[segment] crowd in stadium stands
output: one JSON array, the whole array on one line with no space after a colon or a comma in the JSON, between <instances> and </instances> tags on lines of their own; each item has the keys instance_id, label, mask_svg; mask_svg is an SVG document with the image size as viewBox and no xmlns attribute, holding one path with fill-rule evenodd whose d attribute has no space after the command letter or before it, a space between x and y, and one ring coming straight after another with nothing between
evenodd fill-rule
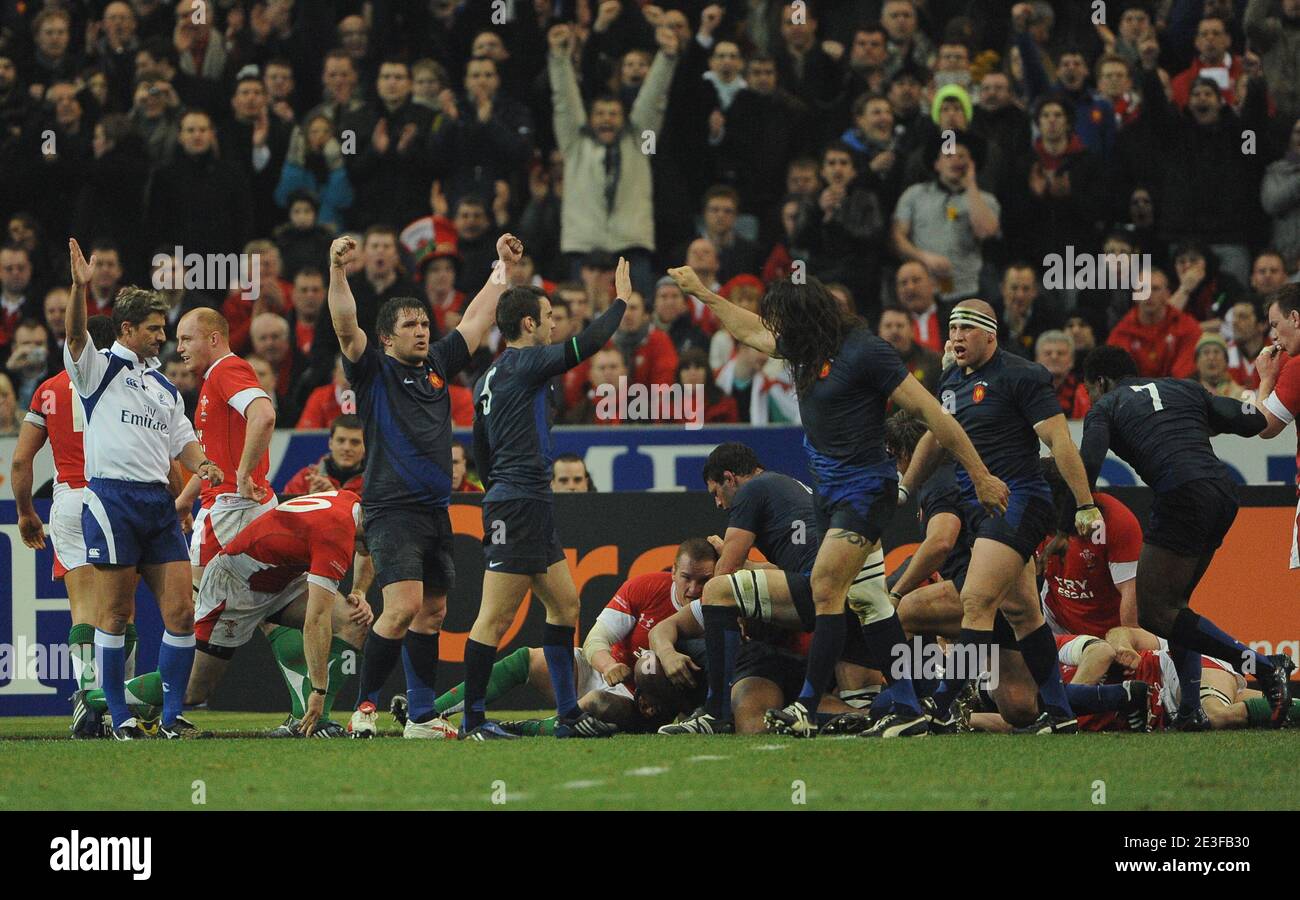
<instances>
[{"instance_id":1,"label":"crowd in stadium stands","mask_svg":"<svg viewBox=\"0 0 1300 900\"><path fill-rule=\"evenodd\" d=\"M593 398L602 383L703 384L708 422L797 422L793 383L780 361L734 343L700 303L662 275L668 266L689 263L711 288L752 309L771 280L815 275L894 346L920 381L935 389L951 306L976 295L996 306L1005 351L1040 361L1052 374L1066 415L1079 419L1089 406L1078 366L1087 349L1108 342L1130 351L1144 375L1193 377L1214 393L1238 398L1258 384L1253 362L1267 338L1261 298L1295 277L1300 258L1300 0L1108 0L1104 3L985 0L842 0L838 2L574 0L178 0L19 0L0 13L0 436L12 432L36 385L61 367L69 234L95 253L90 313L108 312L121 285L154 284L171 304L170 324L196 305L218 307L230 322L232 348L249 359L276 404L279 428L323 428L353 409L326 303L329 240L353 232L362 248L350 280L362 327L372 332L377 307L391 296L422 296L438 332L448 331L491 270L497 236L511 230L529 253L514 277L548 290L556 313L555 341L566 340L612 301L615 259L630 260L636 294L611 345L564 378L561 423L603 423ZM1152 260L1149 276L1120 283L1086 276L1075 261L1101 253ZM483 348L452 399L457 425L472 423L470 388L502 345ZM212 260L228 253L257 260L251 289L215 277ZM163 361L192 408L198 385L171 356Z\"/></svg>"}]
</instances>

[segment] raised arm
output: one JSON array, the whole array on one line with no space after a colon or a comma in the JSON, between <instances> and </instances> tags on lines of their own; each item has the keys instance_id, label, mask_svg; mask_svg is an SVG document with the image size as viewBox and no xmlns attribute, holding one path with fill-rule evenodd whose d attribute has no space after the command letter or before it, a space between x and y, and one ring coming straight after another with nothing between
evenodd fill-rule
<instances>
[{"instance_id":1,"label":"raised arm","mask_svg":"<svg viewBox=\"0 0 1300 900\"><path fill-rule=\"evenodd\" d=\"M685 266L667 270L684 294L696 297L706 304L719 320L725 329L738 341L771 356L777 356L776 337L766 326L758 315L743 309L708 289L690 266Z\"/></svg>"},{"instance_id":2,"label":"raised arm","mask_svg":"<svg viewBox=\"0 0 1300 900\"><path fill-rule=\"evenodd\" d=\"M88 341L86 326L88 317L86 294L90 280L94 256L87 262L76 239L70 239L69 244L72 287L65 319L66 347L74 362L79 360Z\"/></svg>"},{"instance_id":3,"label":"raised arm","mask_svg":"<svg viewBox=\"0 0 1300 900\"><path fill-rule=\"evenodd\" d=\"M572 60L572 26L560 23L551 28L548 34L550 53L548 57L548 75L552 92L553 126L557 144L562 153L568 154L572 146L581 136L581 130L586 124L586 116Z\"/></svg>"},{"instance_id":4,"label":"raised arm","mask_svg":"<svg viewBox=\"0 0 1300 900\"><path fill-rule=\"evenodd\" d=\"M358 324L355 299L347 280L346 267L357 247L355 240L347 236L336 239L331 245L330 252L331 265L328 303L331 320L338 338L340 350L349 361L355 363L366 349L367 337Z\"/></svg>"},{"instance_id":5,"label":"raised arm","mask_svg":"<svg viewBox=\"0 0 1300 900\"><path fill-rule=\"evenodd\" d=\"M509 287L512 267L522 258L524 250L522 242L510 233L501 236L497 242L498 259L489 278L468 306L456 328L464 340L470 354L474 353L486 338L494 324L498 301Z\"/></svg>"},{"instance_id":6,"label":"raised arm","mask_svg":"<svg viewBox=\"0 0 1300 900\"><path fill-rule=\"evenodd\" d=\"M656 30L656 39L660 48L654 59L629 113L629 122L639 135L645 130L659 132L662 128L668 103L668 94L678 62L680 49L675 33L665 25Z\"/></svg>"}]
</instances>

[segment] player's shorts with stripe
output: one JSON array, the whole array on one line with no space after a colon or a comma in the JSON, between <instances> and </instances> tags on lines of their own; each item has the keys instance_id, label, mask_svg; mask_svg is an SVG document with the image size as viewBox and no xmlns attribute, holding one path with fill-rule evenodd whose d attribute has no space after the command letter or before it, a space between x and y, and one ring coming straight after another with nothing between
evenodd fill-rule
<instances>
[{"instance_id":1,"label":"player's shorts with stripe","mask_svg":"<svg viewBox=\"0 0 1300 900\"><path fill-rule=\"evenodd\" d=\"M274 509L278 502L273 493L262 503L245 498L236 493L226 493L217 496L210 507L203 507L195 517L189 547L190 563L195 566L205 566L245 527L259 516Z\"/></svg>"},{"instance_id":2,"label":"player's shorts with stripe","mask_svg":"<svg viewBox=\"0 0 1300 900\"><path fill-rule=\"evenodd\" d=\"M1010 495L1006 512L1000 516L990 515L978 502L967 505L968 520L975 539L983 538L1007 545L1013 549L1026 561L1031 558L1044 537L1055 527L1055 514L1050 487L1040 478L1008 484Z\"/></svg>"},{"instance_id":3,"label":"player's shorts with stripe","mask_svg":"<svg viewBox=\"0 0 1300 900\"><path fill-rule=\"evenodd\" d=\"M612 686L607 684L601 674L592 668L580 648L574 647L575 670L577 679L577 695L580 699L584 694L596 691L608 693L631 700L634 699L632 692L624 682Z\"/></svg>"},{"instance_id":4,"label":"player's shorts with stripe","mask_svg":"<svg viewBox=\"0 0 1300 900\"><path fill-rule=\"evenodd\" d=\"M1298 501L1296 511L1295 519L1293 523L1293 537L1290 561L1290 569L1300 569L1300 501Z\"/></svg>"},{"instance_id":5,"label":"player's shorts with stripe","mask_svg":"<svg viewBox=\"0 0 1300 900\"><path fill-rule=\"evenodd\" d=\"M228 556L218 555L208 564L201 579L196 609L195 634L197 639L217 647L236 648L246 644L260 624L281 611L307 590L307 574L299 575L280 591L272 593L251 590L247 580L235 571Z\"/></svg>"},{"instance_id":6,"label":"player's shorts with stripe","mask_svg":"<svg viewBox=\"0 0 1300 900\"><path fill-rule=\"evenodd\" d=\"M88 563L130 566L159 564L188 560L188 552L172 496L164 484L92 478L82 494L82 527Z\"/></svg>"},{"instance_id":7,"label":"player's shorts with stripe","mask_svg":"<svg viewBox=\"0 0 1300 900\"><path fill-rule=\"evenodd\" d=\"M363 506L365 542L372 557L378 586L382 588L399 581L421 581L426 592L446 595L455 582L454 536L448 511L444 508Z\"/></svg>"},{"instance_id":8,"label":"player's shorts with stripe","mask_svg":"<svg viewBox=\"0 0 1300 900\"><path fill-rule=\"evenodd\" d=\"M49 531L54 550L53 578L62 578L67 572L88 564L82 526L82 489L70 488L57 491L52 503L49 516L50 522Z\"/></svg>"},{"instance_id":9,"label":"player's shorts with stripe","mask_svg":"<svg viewBox=\"0 0 1300 900\"><path fill-rule=\"evenodd\" d=\"M565 556L554 521L553 503L547 501L522 498L482 503L484 537L482 542L488 571L514 574L531 575L544 574L552 564L563 560Z\"/></svg>"},{"instance_id":10,"label":"player's shorts with stripe","mask_svg":"<svg viewBox=\"0 0 1300 900\"><path fill-rule=\"evenodd\" d=\"M733 685L747 678L760 678L776 683L782 692L784 703L793 702L800 695L806 675L806 659L761 640L747 640L742 643L737 654L733 677Z\"/></svg>"},{"instance_id":11,"label":"player's shorts with stripe","mask_svg":"<svg viewBox=\"0 0 1300 900\"><path fill-rule=\"evenodd\" d=\"M1185 557L1199 557L1219 549L1239 510L1233 483L1220 478L1206 478L1184 483L1169 491L1155 494L1144 541Z\"/></svg>"},{"instance_id":12,"label":"player's shorts with stripe","mask_svg":"<svg viewBox=\"0 0 1300 900\"><path fill-rule=\"evenodd\" d=\"M814 493L814 503L819 526L824 536L832 529L842 529L862 535L871 543L878 542L892 519L897 506L897 472L892 460L888 465L866 469L849 476L819 483Z\"/></svg>"}]
</instances>

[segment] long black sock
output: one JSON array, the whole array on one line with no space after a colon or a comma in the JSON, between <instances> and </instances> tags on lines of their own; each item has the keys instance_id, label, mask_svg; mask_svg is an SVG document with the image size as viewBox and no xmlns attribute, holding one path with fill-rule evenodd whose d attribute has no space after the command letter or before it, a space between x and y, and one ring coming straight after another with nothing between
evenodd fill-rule
<instances>
[{"instance_id":1,"label":"long black sock","mask_svg":"<svg viewBox=\"0 0 1300 900\"><path fill-rule=\"evenodd\" d=\"M945 676L939 687L931 696L941 717L948 715L953 701L968 681L975 679L979 676L983 661L988 660L995 640L993 631L961 627L957 643L950 645L945 661Z\"/></svg>"},{"instance_id":2,"label":"long black sock","mask_svg":"<svg viewBox=\"0 0 1300 900\"><path fill-rule=\"evenodd\" d=\"M992 632L994 642L1004 650L1020 651L1019 643L1013 627L999 609L995 614Z\"/></svg>"},{"instance_id":3,"label":"long black sock","mask_svg":"<svg viewBox=\"0 0 1300 900\"><path fill-rule=\"evenodd\" d=\"M482 724L486 718L485 711L487 688L496 656L496 648L468 638L465 645L464 656L466 675L465 679L463 731L468 731Z\"/></svg>"},{"instance_id":4,"label":"long black sock","mask_svg":"<svg viewBox=\"0 0 1300 900\"><path fill-rule=\"evenodd\" d=\"M897 652L895 648L904 648L909 659L911 655L911 648L907 642L905 633L897 614L891 614L888 618L862 626L862 632L873 659L890 658ZM912 676L920 674L922 660L910 660L911 666L903 667L904 671L895 671L892 665L882 670L888 682L895 709L903 707L905 712L920 715L920 706Z\"/></svg>"},{"instance_id":5,"label":"long black sock","mask_svg":"<svg viewBox=\"0 0 1300 900\"><path fill-rule=\"evenodd\" d=\"M403 643L400 639L392 639L381 636L372 629L367 636L364 643L357 706L366 701L377 705L384 685L400 657Z\"/></svg>"},{"instance_id":6,"label":"long black sock","mask_svg":"<svg viewBox=\"0 0 1300 900\"><path fill-rule=\"evenodd\" d=\"M807 662L806 679L798 699L811 714L816 711L821 698L833 676L834 667L842 655L845 638L845 618L842 613L815 616L815 625Z\"/></svg>"},{"instance_id":7,"label":"long black sock","mask_svg":"<svg viewBox=\"0 0 1300 900\"><path fill-rule=\"evenodd\" d=\"M740 642L738 608L729 606L704 605L702 609L705 633L705 644L707 661L708 695L706 701L706 711L716 719L731 718L730 692L736 658Z\"/></svg>"},{"instance_id":8,"label":"long black sock","mask_svg":"<svg viewBox=\"0 0 1300 900\"><path fill-rule=\"evenodd\" d=\"M1183 607L1176 615L1171 634L1167 636L1171 643L1175 643L1199 653L1221 659L1243 674L1271 672L1274 667L1267 657L1251 649L1223 631L1207 618L1201 616L1187 607Z\"/></svg>"},{"instance_id":9,"label":"long black sock","mask_svg":"<svg viewBox=\"0 0 1300 900\"><path fill-rule=\"evenodd\" d=\"M1069 717L1073 715L1060 675L1055 642L1049 626L1045 622L1039 628L1020 639L1019 644L1026 665L1037 684L1040 697L1047 711L1057 716Z\"/></svg>"},{"instance_id":10,"label":"long black sock","mask_svg":"<svg viewBox=\"0 0 1300 900\"><path fill-rule=\"evenodd\" d=\"M434 707L439 644L438 632L428 635L408 630L403 640L402 657L406 677L409 720L418 723L427 722L436 715Z\"/></svg>"}]
</instances>

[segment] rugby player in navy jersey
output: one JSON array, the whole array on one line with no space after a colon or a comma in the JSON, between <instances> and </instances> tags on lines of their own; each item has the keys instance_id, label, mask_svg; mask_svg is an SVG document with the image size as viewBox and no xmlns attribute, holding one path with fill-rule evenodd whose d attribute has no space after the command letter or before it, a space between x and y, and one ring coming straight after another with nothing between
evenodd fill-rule
<instances>
[{"instance_id":1,"label":"rugby player in navy jersey","mask_svg":"<svg viewBox=\"0 0 1300 900\"><path fill-rule=\"evenodd\" d=\"M498 646L526 593L531 589L547 609L542 647L557 703L556 737L607 737L617 729L579 709L576 695L573 648L580 601L554 523L551 485L553 453L550 430L554 415L552 378L577 366L606 344L621 322L631 290L630 265L621 258L614 275L618 298L580 334L561 343L551 344L553 320L550 302L543 291L533 286L512 287L503 294L497 309L497 323L507 348L476 385L474 440L476 461L486 489L482 506L486 565L481 606L465 646L465 709L461 737L469 740L513 739L517 737L486 718L485 697Z\"/></svg>"},{"instance_id":2,"label":"rugby player in navy jersey","mask_svg":"<svg viewBox=\"0 0 1300 900\"><path fill-rule=\"evenodd\" d=\"M944 458L918 493L917 504L924 540L892 586L890 597L897 605L900 619L907 634L922 636L922 653L932 653L926 646L937 636L950 641L959 639L963 612L960 597L970 563L973 535L967 523L954 463ZM984 707L997 710L1010 727L1024 727L1039 716L1035 685L1006 616L999 610L995 615L993 630L998 649L998 683L990 688ZM1114 685L1065 684L1065 689L1074 713L1118 712L1127 716L1146 710L1147 700L1146 686L1136 680ZM905 477L916 447L925 432L923 424L902 411L891 416L886 425L886 444ZM960 719L968 722L982 698L973 691L965 700L965 710L949 719L931 723L932 733L956 733ZM1054 503L1067 503L1071 526L1075 507L1073 497L1057 499L1057 482L1062 494L1069 495L1050 458L1040 464L1053 489ZM936 585L924 582L936 572L941 579ZM888 693L883 691L873 708L888 700Z\"/></svg>"},{"instance_id":3,"label":"rugby player in navy jersey","mask_svg":"<svg viewBox=\"0 0 1300 900\"><path fill-rule=\"evenodd\" d=\"M883 575L855 582L865 562L881 553L880 538L897 505L897 472L882 442L887 402L916 413L971 474L972 486L984 508L1000 514L1007 502L1007 486L987 469L964 432L915 378L911 378L896 351L874 334L863 320L841 309L815 277L797 285L791 278L772 284L762 297L758 314L747 311L709 290L689 266L668 271L683 292L705 302L736 341L787 361L795 380L810 467L814 477L816 518L824 537L810 575L816 617L804 685L797 700L767 714L770 729L808 738L816 734L815 712L845 646L845 598L862 623L866 644L873 658L888 659L906 639L886 591ZM901 678L894 684L894 712L880 719L868 734L883 737L916 736L928 733L929 726L909 678Z\"/></svg>"},{"instance_id":4,"label":"rugby player in navy jersey","mask_svg":"<svg viewBox=\"0 0 1300 900\"><path fill-rule=\"evenodd\" d=\"M807 632L814 630L815 612L810 577L821 541L811 489L787 475L765 469L753 449L739 442L722 443L710 453L703 470L703 480L718 507L729 512L724 538L710 538L720 553L714 576L704 585L698 623L683 615L675 637L696 637L701 629L706 645L708 692L704 708L681 722L660 727L659 734L732 733L735 729L731 706L732 683L763 670L766 664L763 634L773 628ZM843 656L864 679L868 655L860 632L854 628L847 633ZM867 562L854 580L878 578L884 570L884 560ZM751 548L757 548L767 563L747 562ZM746 619L750 641L741 644L740 619ZM872 660L874 669L887 669L887 659ZM839 683L841 690L859 688L861 683ZM837 680L848 670L838 669Z\"/></svg>"},{"instance_id":5,"label":"rugby player in navy jersey","mask_svg":"<svg viewBox=\"0 0 1300 900\"><path fill-rule=\"evenodd\" d=\"M998 324L993 309L983 300L971 299L958 304L949 316L949 338L956 363L940 379L940 400L969 436L990 471L1010 487L1010 502L1004 517L987 516L977 501L982 499L963 460L958 459L957 479L975 540L969 569L961 593L963 613L960 636L950 656L954 668L933 696L938 716L948 715L952 700L993 654L996 613L1000 609L1014 630L1015 640L1035 681L1044 709L1038 719L1024 730L1030 733L1074 733L1078 729L1057 668L1055 640L1040 611L1033 558L1036 547L1055 524L1051 491L1039 468L1039 441L1047 445L1076 501L1075 525L1081 534L1089 534L1101 515L1091 496L1084 467L1052 388L1051 376L1042 366L1008 354L997 347ZM901 486L906 494L925 482L941 457L933 432L920 439Z\"/></svg>"},{"instance_id":6,"label":"rugby player in navy jersey","mask_svg":"<svg viewBox=\"0 0 1300 900\"><path fill-rule=\"evenodd\" d=\"M1224 660L1244 675L1254 675L1269 703L1274 727L1282 727L1290 707L1289 677L1294 665L1287 655L1264 656L1246 646L1189 608L1190 598L1235 519L1238 507L1235 486L1225 465L1215 456L1209 438L1224 432L1251 438L1265 430L1269 420L1251 404L1212 395L1194 381L1170 378L1142 379L1132 358L1121 348L1099 347L1085 359L1084 379L1094 403L1084 421L1082 453L1089 478L1095 480L1109 448L1132 467L1156 493L1136 575L1138 614L1140 627L1170 641L1170 653L1182 684L1181 703L1172 724L1176 729L1198 731L1212 727L1200 701L1201 654Z\"/></svg>"}]
</instances>

